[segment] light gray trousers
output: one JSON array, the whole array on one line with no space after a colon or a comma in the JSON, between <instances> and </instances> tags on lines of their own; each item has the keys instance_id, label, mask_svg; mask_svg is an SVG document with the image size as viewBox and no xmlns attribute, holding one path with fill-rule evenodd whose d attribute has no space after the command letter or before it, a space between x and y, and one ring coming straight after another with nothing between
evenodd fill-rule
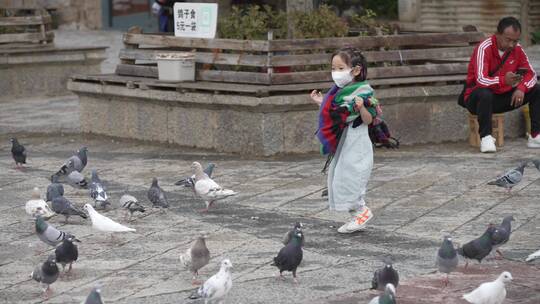
<instances>
[{"instance_id":1,"label":"light gray trousers","mask_svg":"<svg viewBox=\"0 0 540 304\"><path fill-rule=\"evenodd\" d=\"M364 207L365 203L364 198L366 192L367 184L371 175L373 164L373 150L371 141L368 132L368 126L364 124L352 129L352 123L347 127L343 132L334 157L331 162L328 172L328 191L329 209L336 211L354 211L359 210Z\"/></svg>"}]
</instances>

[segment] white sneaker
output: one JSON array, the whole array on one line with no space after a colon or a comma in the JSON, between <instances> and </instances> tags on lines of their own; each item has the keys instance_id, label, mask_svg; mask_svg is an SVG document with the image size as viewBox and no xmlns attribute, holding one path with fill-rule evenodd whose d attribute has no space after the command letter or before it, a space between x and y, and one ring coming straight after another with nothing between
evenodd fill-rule
<instances>
[{"instance_id":1,"label":"white sneaker","mask_svg":"<svg viewBox=\"0 0 540 304\"><path fill-rule=\"evenodd\" d=\"M531 135L528 135L528 138L527 147L532 148L540 148L540 135L537 135L535 138L531 137Z\"/></svg>"},{"instance_id":2,"label":"white sneaker","mask_svg":"<svg viewBox=\"0 0 540 304\"><path fill-rule=\"evenodd\" d=\"M370 221L373 217L373 215L371 211L368 207L364 207L357 215L355 215L351 221L346 223L338 229L338 232L341 233L346 234L350 233L364 229L368 221Z\"/></svg>"},{"instance_id":3,"label":"white sneaker","mask_svg":"<svg viewBox=\"0 0 540 304\"><path fill-rule=\"evenodd\" d=\"M480 145L480 151L483 153L496 152L496 148L495 143L496 139L490 135L485 135L487 136L482 137Z\"/></svg>"}]
</instances>

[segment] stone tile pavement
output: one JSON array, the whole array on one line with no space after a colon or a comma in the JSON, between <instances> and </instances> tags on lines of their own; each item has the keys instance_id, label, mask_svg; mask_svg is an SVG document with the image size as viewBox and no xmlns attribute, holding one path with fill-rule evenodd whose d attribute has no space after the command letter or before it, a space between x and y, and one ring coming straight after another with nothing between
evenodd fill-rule
<instances>
[{"instance_id":1,"label":"stone tile pavement","mask_svg":"<svg viewBox=\"0 0 540 304\"><path fill-rule=\"evenodd\" d=\"M257 159L149 143L81 135L46 135L20 134L20 140L29 150L29 167L23 171L15 170L9 151L8 132L1 132L0 144L0 303L41 303L39 284L29 279L30 272L54 250L43 246L33 232L33 225L24 212L23 207L35 185L44 190L49 183L47 178L75 150L84 145L89 146L89 162L84 174L95 168L108 184L110 196L114 206L126 190L149 207L145 194L155 175L173 203L167 212L152 209L129 223L123 221L124 212L114 209L104 212L107 216L133 227L137 232L117 236L118 243L111 243L109 237L93 231L89 221L75 218L67 225L58 217L51 219L51 223L83 240L79 247L80 255L71 276L63 276L52 286L54 293L47 303L80 303L97 281L104 283L103 294L107 303L203 303L186 299L193 289L190 274L181 268L179 257L199 233L209 234L207 242L212 258L200 275L203 280L216 272L221 258L230 258L234 266L233 288L226 303L367 303L376 293L368 290L373 271L380 266L382 257L391 255L401 276L401 283L398 289L398 303L465 303L458 298L481 282L492 280L503 270L511 271L516 281L508 287L508 303L540 303L539 263L523 264L524 257L540 247L540 173L533 167L528 168L521 184L508 195L504 190L486 186L487 181L524 158L539 157L538 151L526 149L524 139L510 140L498 153L486 155L478 153L464 143L404 147L398 151L376 150L375 166L366 199L376 215L366 231L346 236L338 235L335 228L347 219L346 215L329 212L321 195L325 180L320 171L325 159L317 155L307 155ZM502 249L507 259L489 261L452 274L450 287L442 288L439 274L435 273L434 256L443 235L450 232L455 241L462 244L479 235L491 221L497 223L508 213L515 216L512 238ZM208 214L197 213L204 203L187 191L172 184L189 173L190 162L216 162L215 181L240 193L220 203ZM289 273L284 283L275 279L276 269L269 264L281 247L280 240L292 223L299 220L305 223L306 242L303 262L298 272L300 284L294 287ZM66 186L66 196L80 206L90 201L88 192Z\"/></svg>"},{"instance_id":2,"label":"stone tile pavement","mask_svg":"<svg viewBox=\"0 0 540 304\"><path fill-rule=\"evenodd\" d=\"M37 133L48 134L61 134L66 133L71 134L80 132L79 109L79 101L77 96L67 95L68 96L50 97L38 97L20 98L10 102L3 102L0 96L0 134Z\"/></svg>"},{"instance_id":3,"label":"stone tile pavement","mask_svg":"<svg viewBox=\"0 0 540 304\"><path fill-rule=\"evenodd\" d=\"M203 280L215 273L222 258L230 258L234 266L233 288L226 303L366 303L377 294L368 290L373 271L380 266L382 257L391 256L401 276L397 303L465 303L459 298L482 282L492 280L505 269L512 272L515 281L508 286L507 303L540 303L540 268L538 262L525 264L522 258L540 248L540 172L531 167L527 169L523 182L508 195L503 190L485 186L488 180L527 157L540 157L539 151L527 150L523 139L511 140L496 154L482 155L463 143L404 147L398 151L376 150L375 166L366 199L376 215L366 231L346 236L338 235L335 229L347 219L346 215L330 212L320 194L326 180L319 172L325 160L316 154L258 159L150 143L80 135L78 100L74 95L54 98L32 98L0 103L0 261L0 303L42 303L39 285L28 277L30 272L54 250L43 246L33 232L33 222L26 217L23 207L35 185L44 191L49 183L47 179L70 154L82 145L88 145L90 159L85 175L94 167L108 184L110 197L115 207L104 214L137 229L136 233L120 235L118 243L111 243L109 237L93 231L89 221L74 218L67 226L60 217L51 219L53 224L78 236L83 242L79 245L80 256L71 276L62 276L53 286L53 296L45 303L80 303L98 281L104 283L103 293L106 303L203 303L186 299L195 287L191 285L191 275L180 267L179 256L200 233L207 234L212 260L200 273ZM516 218L512 240L502 248L506 260L492 260L452 274L448 288L441 287L441 275L435 272L434 256L443 235L450 233L456 242L462 244L479 235L491 221L498 223L508 213ZM189 164L193 161L218 163L214 178L221 184L240 193L220 203L208 214L197 213L204 203L187 191L172 184L189 173ZM294 221L305 222L306 243L303 262L298 272L300 284L294 287L289 273L285 282L275 280L276 269L269 264L281 247L280 239ZM116 208L120 196L126 191L137 197L148 206L146 192L154 175L168 192L173 205L165 212L152 209L128 223L123 220L124 214ZM56 42L59 46L91 42L110 45L109 58L102 66L102 72L113 72L121 44L121 34L117 32L92 32L58 31ZM29 167L23 172L15 170L10 155L8 138L15 133L29 151ZM66 196L80 206L90 201L88 192L66 186Z\"/></svg>"}]
</instances>

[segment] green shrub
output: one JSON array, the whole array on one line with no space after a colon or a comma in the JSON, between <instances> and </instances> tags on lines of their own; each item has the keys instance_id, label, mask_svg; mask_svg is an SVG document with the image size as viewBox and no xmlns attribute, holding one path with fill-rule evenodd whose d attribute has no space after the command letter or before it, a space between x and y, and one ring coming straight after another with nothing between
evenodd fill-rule
<instances>
[{"instance_id":1,"label":"green shrub","mask_svg":"<svg viewBox=\"0 0 540 304\"><path fill-rule=\"evenodd\" d=\"M345 11L351 8L356 8L361 6L363 1L361 0L323 0L320 2L322 5L326 5L336 9L339 16L342 16L344 12Z\"/></svg>"},{"instance_id":2,"label":"green shrub","mask_svg":"<svg viewBox=\"0 0 540 304\"><path fill-rule=\"evenodd\" d=\"M387 23L379 22L375 19L377 15L373 10L367 9L362 15L358 14L352 15L349 22L351 27L359 31L359 34L363 36L372 35L378 35L378 29L382 35L387 35L392 33L392 26Z\"/></svg>"},{"instance_id":3,"label":"green shrub","mask_svg":"<svg viewBox=\"0 0 540 304\"><path fill-rule=\"evenodd\" d=\"M294 30L293 35L294 38L311 38L334 37L342 37L347 35L348 27L346 23L334 13L334 11L327 6L322 6L318 9L308 13L304 12L293 12L288 16L284 11L274 11L268 5L263 6L254 5L241 8L237 6L232 7L229 15L225 17L220 18L218 22L218 34L220 38L238 39L247 40L266 40L268 31L272 28L274 39L287 39L287 17L292 21Z\"/></svg>"},{"instance_id":4,"label":"green shrub","mask_svg":"<svg viewBox=\"0 0 540 304\"><path fill-rule=\"evenodd\" d=\"M293 12L291 18L294 22L293 26L294 30L293 38L303 39L333 37L343 37L347 35L349 29L347 23L334 13L334 12L329 6L321 5L320 7L312 12Z\"/></svg>"},{"instance_id":5,"label":"green shrub","mask_svg":"<svg viewBox=\"0 0 540 304\"><path fill-rule=\"evenodd\" d=\"M233 6L229 15L225 17L220 18L218 22L218 31L219 37L224 38L246 40L267 40L267 33L270 29L274 29L274 39L286 38L286 13L273 11L270 7L266 5L261 7L257 5L247 6L242 8L238 6Z\"/></svg>"},{"instance_id":6,"label":"green shrub","mask_svg":"<svg viewBox=\"0 0 540 304\"><path fill-rule=\"evenodd\" d=\"M378 16L387 19L394 19L394 20L398 18L398 0L363 0L362 3L364 8L372 10Z\"/></svg>"},{"instance_id":7,"label":"green shrub","mask_svg":"<svg viewBox=\"0 0 540 304\"><path fill-rule=\"evenodd\" d=\"M533 44L540 44L540 31L535 31L537 32L532 32L531 35L531 39Z\"/></svg>"},{"instance_id":8,"label":"green shrub","mask_svg":"<svg viewBox=\"0 0 540 304\"><path fill-rule=\"evenodd\" d=\"M323 0L319 2L328 5L336 9L340 17L346 10L353 9L357 10L357 14L361 12L369 9L377 15L386 19L397 19L398 13L398 0ZM358 12L359 8L360 12Z\"/></svg>"}]
</instances>

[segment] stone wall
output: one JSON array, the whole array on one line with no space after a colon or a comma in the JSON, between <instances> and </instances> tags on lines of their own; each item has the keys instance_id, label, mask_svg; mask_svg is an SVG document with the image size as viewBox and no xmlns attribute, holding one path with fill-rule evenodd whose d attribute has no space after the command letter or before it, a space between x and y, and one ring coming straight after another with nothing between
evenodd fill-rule
<instances>
[{"instance_id":1,"label":"stone wall","mask_svg":"<svg viewBox=\"0 0 540 304\"><path fill-rule=\"evenodd\" d=\"M80 96L81 128L83 132L103 134L112 136L173 143L185 146L210 149L218 151L268 156L283 153L306 153L318 151L319 145L314 133L317 127L317 109L310 101L307 93L264 97L243 96L208 93L166 91L151 89L130 89L120 86L84 82L70 81L68 88ZM449 85L377 90L377 96L382 100L384 114L394 136L400 139L402 144L433 143L452 141L466 141L468 137L468 123L466 111L457 105L456 101L461 85ZM506 114L505 137L516 137L524 134L524 124L520 110Z\"/></svg>"},{"instance_id":2,"label":"stone wall","mask_svg":"<svg viewBox=\"0 0 540 304\"><path fill-rule=\"evenodd\" d=\"M42 0L42 1L46 7L56 9L56 13L58 20L59 28L82 29L102 29L102 15L101 0Z\"/></svg>"},{"instance_id":3,"label":"stone wall","mask_svg":"<svg viewBox=\"0 0 540 304\"><path fill-rule=\"evenodd\" d=\"M83 132L138 139L173 143L185 146L209 149L226 152L243 153L254 155L274 155L280 153L303 153L315 151L318 143L313 135L316 127L314 106L306 102L304 96L285 96L259 97L198 93L183 93L172 91L129 89L124 87L69 81L68 88L78 94L80 98L81 128Z\"/></svg>"},{"instance_id":4,"label":"stone wall","mask_svg":"<svg viewBox=\"0 0 540 304\"><path fill-rule=\"evenodd\" d=\"M377 96L382 102L384 117L388 124L393 135L399 139L402 144L435 143L454 141L464 141L468 139L469 130L468 121L468 112L457 104L457 97L463 86L459 85L448 85L444 86L419 86L396 89L376 90ZM521 111L514 111L505 114L505 124L504 131L505 137L517 137L525 134L525 125Z\"/></svg>"},{"instance_id":5,"label":"stone wall","mask_svg":"<svg viewBox=\"0 0 540 304\"><path fill-rule=\"evenodd\" d=\"M0 55L0 92L2 92L0 100L23 97L38 96L58 96L72 94L67 89L67 82L70 75L84 73L101 73L100 64L105 58L105 52L104 48L95 47L97 48L80 48L40 50L39 51L29 50L19 50L19 52L12 52Z\"/></svg>"}]
</instances>

